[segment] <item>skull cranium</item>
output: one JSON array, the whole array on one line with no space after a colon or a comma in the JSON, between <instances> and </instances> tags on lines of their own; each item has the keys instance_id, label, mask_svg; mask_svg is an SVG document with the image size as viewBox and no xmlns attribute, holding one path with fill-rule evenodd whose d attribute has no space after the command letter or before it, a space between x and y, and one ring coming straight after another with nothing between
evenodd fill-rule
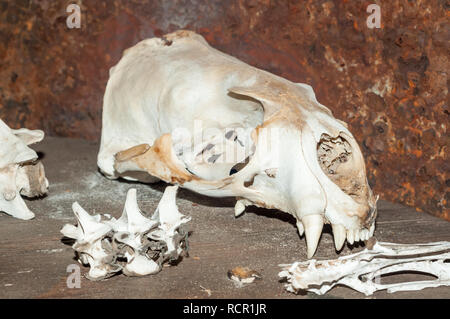
<instances>
[{"instance_id":1,"label":"skull cranium","mask_svg":"<svg viewBox=\"0 0 450 319\"><path fill-rule=\"evenodd\" d=\"M368 239L373 233L376 214L376 200L367 182L364 160L357 143L344 122L335 119L330 110L318 102L310 85L295 83L248 65L209 46L202 36L190 31L178 31L161 38L146 39L126 51L118 64L112 68L104 97L102 138L98 161L101 171L110 178L120 177L147 182L161 180L176 184L202 194L219 197L234 196L238 199L235 209L236 215L242 213L247 205L277 209L292 214L296 219L300 235L305 232L308 248L308 258L313 257L325 222L332 225L337 251L341 249L346 239L351 242Z\"/></svg>"}]
</instances>

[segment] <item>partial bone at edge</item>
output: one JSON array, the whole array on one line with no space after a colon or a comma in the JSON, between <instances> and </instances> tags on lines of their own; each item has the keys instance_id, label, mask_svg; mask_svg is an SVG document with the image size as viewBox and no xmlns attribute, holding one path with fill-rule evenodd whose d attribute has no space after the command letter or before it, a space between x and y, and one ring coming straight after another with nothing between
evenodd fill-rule
<instances>
[{"instance_id":1,"label":"partial bone at edge","mask_svg":"<svg viewBox=\"0 0 450 319\"><path fill-rule=\"evenodd\" d=\"M47 193L49 184L45 176L44 168L42 164L38 159L37 153L27 146L41 141L44 137L44 132L40 130L29 130L24 128L16 130L11 129L0 119L0 212L4 212L16 218L27 220L34 218L35 216L33 212L29 210L21 196L32 197L38 197Z\"/></svg>"},{"instance_id":2,"label":"partial bone at edge","mask_svg":"<svg viewBox=\"0 0 450 319\"><path fill-rule=\"evenodd\" d=\"M287 282L285 286L288 291L296 293L303 290L313 292L319 295L324 294L337 285L344 285L367 295L371 295L376 291L385 290L389 293L400 291L410 291L419 290L429 287L450 286L450 264L444 262L450 259L450 242L439 242L424 244L398 244L383 242L376 242L371 249L367 248L361 252L331 260L318 261L313 259L305 262L296 262L292 264L280 265L283 270L278 274L282 278L286 278ZM378 278L382 275L392 273L409 271L419 272L436 276L436 280L430 280L388 284L382 284L374 282L374 278Z\"/></svg>"}]
</instances>

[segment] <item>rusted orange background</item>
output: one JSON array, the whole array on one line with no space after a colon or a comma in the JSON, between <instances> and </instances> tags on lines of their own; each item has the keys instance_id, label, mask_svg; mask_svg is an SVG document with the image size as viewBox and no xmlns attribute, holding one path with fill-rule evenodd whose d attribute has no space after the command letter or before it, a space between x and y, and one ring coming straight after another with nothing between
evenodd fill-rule
<instances>
[{"instance_id":1,"label":"rusted orange background","mask_svg":"<svg viewBox=\"0 0 450 319\"><path fill-rule=\"evenodd\" d=\"M449 120L448 91L449 49L449 0L355 1L217 0L160 0L150 1L100 0L66 1L44 0L0 1L0 117L13 127L43 128L48 135L98 139L101 128L101 106L109 68L119 60L123 50L148 37L159 36L182 28L198 31L215 47L248 63L295 81L312 85L320 102L328 106L337 117L347 122L362 148L368 167L369 180L375 191L384 199L406 204L449 220L449 135L447 131ZM81 6L81 29L68 29L66 8L72 2ZM373 2L381 7L381 28L368 29L366 7Z\"/></svg>"}]
</instances>

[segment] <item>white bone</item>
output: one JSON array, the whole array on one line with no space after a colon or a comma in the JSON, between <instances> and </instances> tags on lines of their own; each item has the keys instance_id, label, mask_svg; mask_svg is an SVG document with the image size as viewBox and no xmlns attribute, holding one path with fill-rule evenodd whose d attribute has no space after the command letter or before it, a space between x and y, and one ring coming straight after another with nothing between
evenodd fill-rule
<instances>
[{"instance_id":1,"label":"white bone","mask_svg":"<svg viewBox=\"0 0 450 319\"><path fill-rule=\"evenodd\" d=\"M303 223L301 221L297 221L296 224L298 231L299 235L302 236L303 236L305 230L304 227Z\"/></svg>"},{"instance_id":2,"label":"white bone","mask_svg":"<svg viewBox=\"0 0 450 319\"><path fill-rule=\"evenodd\" d=\"M136 189L130 189L127 193L127 195L124 209L121 217L117 220L113 217L110 221L106 220L105 223L109 224L116 232L120 232L124 231L132 234L137 233L144 233L155 226L158 223L142 215L142 213L138 205L137 200L137 193Z\"/></svg>"},{"instance_id":3,"label":"white bone","mask_svg":"<svg viewBox=\"0 0 450 319\"><path fill-rule=\"evenodd\" d=\"M42 163L37 161L38 157L37 153L27 146L40 141L44 138L44 133L39 130L32 131L24 128L16 130L12 130L0 119L0 211L17 218L26 220L34 218L34 213L29 210L21 196L34 197L43 195L47 192L49 184L46 178Z\"/></svg>"},{"instance_id":4,"label":"white bone","mask_svg":"<svg viewBox=\"0 0 450 319\"><path fill-rule=\"evenodd\" d=\"M285 286L288 291L296 293L302 290L310 291L320 295L324 294L337 285L344 285L367 295L372 295L375 291L384 290L388 292L420 290L429 287L450 286L450 264L445 262L450 259L450 242L439 242L424 244L398 244L382 242L376 242L371 249L367 248L358 253L341 257L335 260L318 261L313 259L305 262L296 262L292 264L280 265L283 269L279 274L280 277L285 278L288 282ZM418 272L436 276L435 280L416 281L390 284L382 284L374 280L385 274L393 274L398 272Z\"/></svg>"},{"instance_id":5,"label":"white bone","mask_svg":"<svg viewBox=\"0 0 450 319\"><path fill-rule=\"evenodd\" d=\"M349 229L347 232L347 240L351 245L354 244L355 239L353 238L355 238L354 231L353 229Z\"/></svg>"},{"instance_id":6,"label":"white bone","mask_svg":"<svg viewBox=\"0 0 450 319\"><path fill-rule=\"evenodd\" d=\"M87 212L76 202L72 206L73 211L77 220L78 224L79 231L77 232L78 236L76 239L80 241L80 243L87 243L96 241L103 238L107 233L111 231L111 227L106 224L101 222L101 216L97 214L97 215L92 216Z\"/></svg>"},{"instance_id":7,"label":"white bone","mask_svg":"<svg viewBox=\"0 0 450 319\"><path fill-rule=\"evenodd\" d=\"M97 280L105 278L120 270L120 268L112 264L113 260L112 254L105 249L102 244L103 240L112 229L109 225L101 222L101 215L96 215L92 216L83 209L78 203L74 203L72 206L73 211L77 220L77 227L67 224L61 229L61 233L65 236L76 240L73 247L78 253L79 261L84 264L88 264L90 267L88 278L93 280Z\"/></svg>"},{"instance_id":8,"label":"white bone","mask_svg":"<svg viewBox=\"0 0 450 319\"><path fill-rule=\"evenodd\" d=\"M128 190L125 206L122 215L119 219L108 218L108 214L91 216L77 203L73 203L73 210L78 222L77 227L67 224L62 228L61 233L69 238L76 239L73 248L78 254L80 262L91 267L87 278L93 280L100 280L105 279L121 271L128 276L143 276L158 273L161 269L164 262L178 259L187 248L183 243L187 235L180 228L191 219L181 214L176 205L176 192L178 187L171 186L166 189L158 207L151 218L147 218L142 214L137 202L136 189ZM157 260L152 259L154 254L159 254ZM125 258L126 261L120 261L119 257Z\"/></svg>"},{"instance_id":9,"label":"white bone","mask_svg":"<svg viewBox=\"0 0 450 319\"><path fill-rule=\"evenodd\" d=\"M159 221L159 227L155 232L149 233L149 237L156 240L161 240L166 242L168 250L165 255L170 255L174 253L178 256L181 252L182 248L177 245L177 242L175 237L180 226L190 221L192 218L184 216L180 213L176 205L175 199L178 190L178 186L168 186L166 189L153 217L154 218Z\"/></svg>"},{"instance_id":10,"label":"white bone","mask_svg":"<svg viewBox=\"0 0 450 319\"><path fill-rule=\"evenodd\" d=\"M238 200L235 205L235 217L237 217L244 213L246 206L243 200Z\"/></svg>"},{"instance_id":11,"label":"white bone","mask_svg":"<svg viewBox=\"0 0 450 319\"><path fill-rule=\"evenodd\" d=\"M128 276L144 276L158 273L161 269L160 265L151 259L150 259L145 256L137 254L127 255L129 261L123 269L124 274Z\"/></svg>"},{"instance_id":12,"label":"white bone","mask_svg":"<svg viewBox=\"0 0 450 319\"><path fill-rule=\"evenodd\" d=\"M367 182L364 159L357 143L343 122L334 118L330 110L318 102L312 88L306 84L295 83L248 65L209 46L203 37L193 32L180 30L160 38L147 39L127 50L117 65L112 68L104 97L101 145L98 156L98 166L107 177L152 182L162 180L208 196L219 197L233 196L238 199L235 209L235 216L241 215L249 205L280 210L291 214L300 222L308 215L321 216L323 222L344 227L351 243L364 237L373 235L372 227L376 217L376 200ZM315 249L315 242L320 235L317 230L310 233L309 254ZM344 242L340 231L337 243L342 246Z\"/></svg>"},{"instance_id":13,"label":"white bone","mask_svg":"<svg viewBox=\"0 0 450 319\"><path fill-rule=\"evenodd\" d=\"M337 224L333 224L332 227L333 234L334 238L335 247L337 251L340 251L342 248L344 244L346 237L346 233L345 228L341 225Z\"/></svg>"},{"instance_id":14,"label":"white bone","mask_svg":"<svg viewBox=\"0 0 450 319\"><path fill-rule=\"evenodd\" d=\"M312 258L317 248L321 235L324 223L323 224L323 219L321 215L305 215L302 220L305 229L305 233L307 245L308 258Z\"/></svg>"}]
</instances>

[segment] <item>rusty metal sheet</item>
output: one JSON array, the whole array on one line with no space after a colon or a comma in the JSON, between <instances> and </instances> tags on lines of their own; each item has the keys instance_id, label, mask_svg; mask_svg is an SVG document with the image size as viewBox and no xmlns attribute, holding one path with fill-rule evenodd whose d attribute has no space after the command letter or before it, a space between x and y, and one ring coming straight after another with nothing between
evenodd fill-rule
<instances>
[{"instance_id":1,"label":"rusty metal sheet","mask_svg":"<svg viewBox=\"0 0 450 319\"><path fill-rule=\"evenodd\" d=\"M198 31L215 47L248 63L295 81L312 84L320 102L328 106L338 118L346 121L362 147L368 168L369 182L383 199L399 202L450 220L449 206L450 164L448 157L449 139L447 128L449 122L448 85L450 28L448 21L450 3L444 0L416 1L342 1L208 0L103 1L91 0L80 1L18 0L0 2L0 117L13 127L43 128L50 135L82 138L96 140L100 135L102 98L109 70L120 58L123 50L148 37L158 36L183 28ZM66 25L66 5L77 2L81 8L81 29L69 29ZM366 8L371 3L378 3L381 9L381 28L368 29Z\"/></svg>"}]
</instances>

